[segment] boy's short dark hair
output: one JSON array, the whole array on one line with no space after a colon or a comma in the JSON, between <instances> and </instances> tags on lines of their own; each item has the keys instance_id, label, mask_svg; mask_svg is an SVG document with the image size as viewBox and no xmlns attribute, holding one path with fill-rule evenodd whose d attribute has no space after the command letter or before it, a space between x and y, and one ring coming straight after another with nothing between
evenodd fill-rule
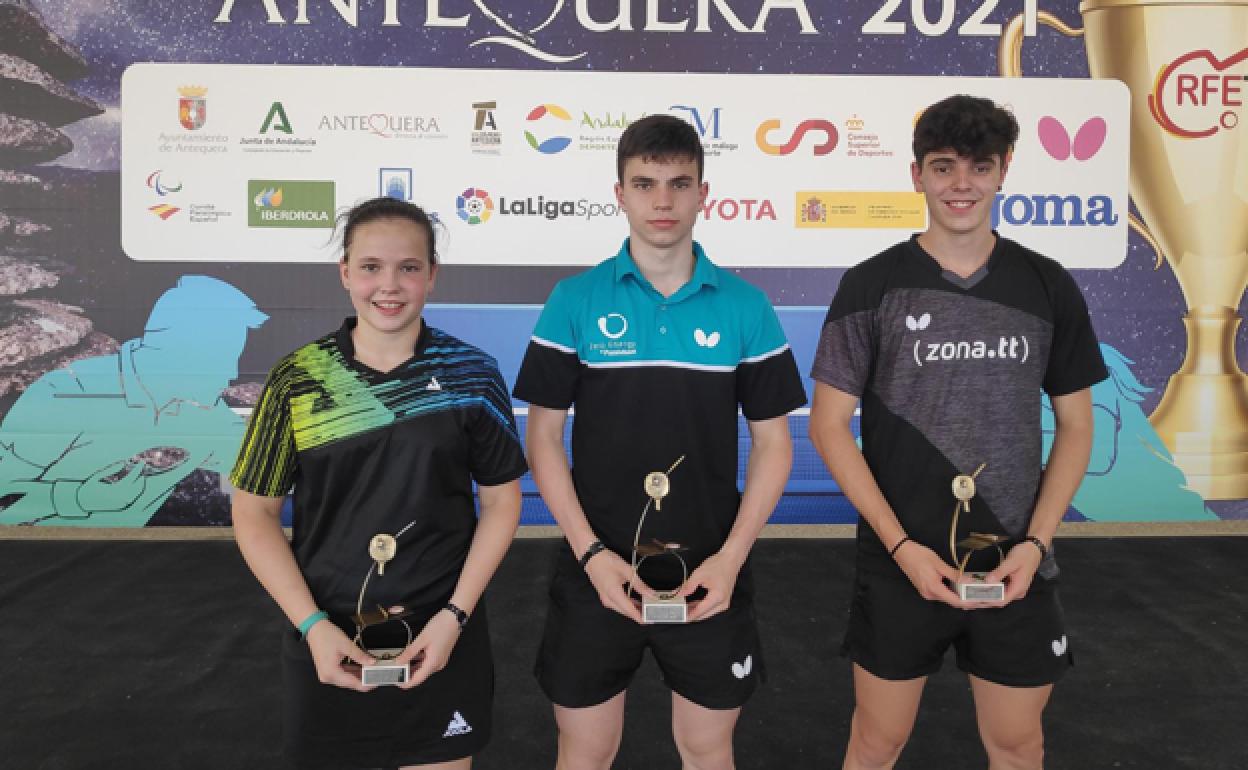
<instances>
[{"instance_id":1,"label":"boy's short dark hair","mask_svg":"<svg viewBox=\"0 0 1248 770\"><path fill-rule=\"evenodd\" d=\"M997 155L1002 162L1006 161L1019 135L1019 125L1011 113L988 99L963 94L950 97L928 107L919 118L915 126L912 148L916 162L921 165L927 153L951 148L960 156L982 161Z\"/></svg>"},{"instance_id":2,"label":"boy's short dark hair","mask_svg":"<svg viewBox=\"0 0 1248 770\"><path fill-rule=\"evenodd\" d=\"M670 115L661 114L648 116L630 124L621 136L617 146L617 175L620 182L624 182L624 168L628 160L639 157L645 160L691 159L696 163L698 182L702 181L704 157L703 145L695 129L688 122Z\"/></svg>"}]
</instances>

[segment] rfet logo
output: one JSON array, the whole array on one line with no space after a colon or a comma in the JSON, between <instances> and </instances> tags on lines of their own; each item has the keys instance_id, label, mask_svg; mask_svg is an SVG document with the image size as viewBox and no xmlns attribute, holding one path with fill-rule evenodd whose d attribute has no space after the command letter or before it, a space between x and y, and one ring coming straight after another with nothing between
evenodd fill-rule
<instances>
[{"instance_id":1,"label":"rfet logo","mask_svg":"<svg viewBox=\"0 0 1248 770\"><path fill-rule=\"evenodd\" d=\"M1237 125L1243 102L1242 90L1248 75L1230 70L1248 60L1248 47L1223 61L1208 50L1193 51L1177 58L1160 70L1148 98L1150 112L1163 130L1179 138L1203 138L1211 136L1224 129L1232 129Z\"/></svg>"},{"instance_id":2,"label":"rfet logo","mask_svg":"<svg viewBox=\"0 0 1248 770\"><path fill-rule=\"evenodd\" d=\"M809 119L801 121L788 137L779 144L772 141L772 136L781 128L782 122L778 119L770 119L764 121L757 127L755 137L758 147L765 153L771 155L789 155L799 148L807 134L812 133L821 140L813 146L813 155L818 156L828 155L836 148L839 138L838 130L833 122L822 119Z\"/></svg>"}]
</instances>

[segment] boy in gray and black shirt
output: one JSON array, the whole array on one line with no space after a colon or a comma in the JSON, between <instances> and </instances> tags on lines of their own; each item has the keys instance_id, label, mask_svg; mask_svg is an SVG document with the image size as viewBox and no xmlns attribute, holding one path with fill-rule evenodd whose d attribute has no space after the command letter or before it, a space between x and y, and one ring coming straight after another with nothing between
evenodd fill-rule
<instances>
[{"instance_id":1,"label":"boy in gray and black shirt","mask_svg":"<svg viewBox=\"0 0 1248 770\"><path fill-rule=\"evenodd\" d=\"M970 675L982 737L993 768L1040 768L1044 754L1040 716L1055 682L1069 665L1070 653L1056 588L1057 568L1050 552L1052 537L1086 469L1092 434L1090 387L1107 376L1083 298L1069 274L1056 262L997 235L991 228L991 204L1003 181L1019 127L1011 115L987 100L957 95L928 108L915 126L913 178L929 209L929 229L847 271L829 308L812 372L817 384L810 424L812 441L859 513L857 583L844 650L853 660L857 704L845 768L892 767L910 734L927 674L937 671L947 648L954 645L958 666ZM1005 582L1005 599L994 603L963 602L950 584L959 576L950 549L954 477L974 474L976 494L953 534L958 542L972 532L1003 536L1004 561L994 547L977 552L966 569L988 571L987 582ZM1058 432L1047 469L1041 466L1041 390L1051 396ZM848 425L861 399L862 450L858 450Z\"/></svg>"}]
</instances>

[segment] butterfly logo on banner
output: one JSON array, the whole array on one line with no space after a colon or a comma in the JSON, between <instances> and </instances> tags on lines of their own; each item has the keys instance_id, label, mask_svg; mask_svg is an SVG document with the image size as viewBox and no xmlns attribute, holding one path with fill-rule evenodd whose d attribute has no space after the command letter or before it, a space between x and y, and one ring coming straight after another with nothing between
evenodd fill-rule
<instances>
[{"instance_id":1,"label":"butterfly logo on banner","mask_svg":"<svg viewBox=\"0 0 1248 770\"><path fill-rule=\"evenodd\" d=\"M1077 130L1072 141L1067 129L1056 117L1044 116L1038 121L1037 130L1039 139L1046 152L1057 161L1065 161L1072 157L1078 161L1086 161L1096 155L1104 144L1107 134L1107 123L1102 117L1093 117L1084 122Z\"/></svg>"},{"instance_id":2,"label":"butterfly logo on banner","mask_svg":"<svg viewBox=\"0 0 1248 770\"><path fill-rule=\"evenodd\" d=\"M566 0L555 0L554 7L544 20L526 32L506 20L486 4L485 0L473 0L475 6L489 19L508 33L511 37L498 35L490 36L472 42L469 47L487 44L494 44L508 46L543 61L551 63L568 63L586 56L587 52L566 56L556 54L541 50L533 36L548 26L563 9Z\"/></svg>"}]
</instances>

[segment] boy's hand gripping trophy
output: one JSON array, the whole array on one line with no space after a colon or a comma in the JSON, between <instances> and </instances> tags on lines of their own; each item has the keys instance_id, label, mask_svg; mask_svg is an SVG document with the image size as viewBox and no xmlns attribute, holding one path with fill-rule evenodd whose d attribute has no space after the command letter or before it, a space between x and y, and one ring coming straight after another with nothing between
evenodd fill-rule
<instances>
[{"instance_id":1,"label":"boy's hand gripping trophy","mask_svg":"<svg viewBox=\"0 0 1248 770\"><path fill-rule=\"evenodd\" d=\"M984 462L971 475L959 475L952 481L952 490L956 501L952 516L949 541L953 562L958 568L958 577L954 584L959 596L963 601L1003 601L1005 592L1005 584L1000 582L989 583L984 580L986 572L965 572L966 565L976 551L995 546L999 555L999 562L1005 558L999 544L1007 538L997 534L970 533L968 537L958 543L957 534L959 514L964 511L969 513L971 500L976 492L975 479L986 466ZM965 549L965 554L959 558L958 548Z\"/></svg>"},{"instance_id":2,"label":"boy's hand gripping trophy","mask_svg":"<svg viewBox=\"0 0 1248 770\"><path fill-rule=\"evenodd\" d=\"M644 561L653 556L671 555L681 563L682 579L680 585L671 590L658 591L656 597L642 597L642 615L644 623L687 623L687 605L684 597L680 595L688 576L687 564L679 553L688 549L677 543L666 543L654 538L648 543L641 543L642 528L652 505L656 511L661 510L661 502L670 492L669 474L685 459L683 454L666 472L656 471L649 473L644 480L644 488L649 498L641 514L636 532L632 554L632 580L638 580L638 571Z\"/></svg>"}]
</instances>

